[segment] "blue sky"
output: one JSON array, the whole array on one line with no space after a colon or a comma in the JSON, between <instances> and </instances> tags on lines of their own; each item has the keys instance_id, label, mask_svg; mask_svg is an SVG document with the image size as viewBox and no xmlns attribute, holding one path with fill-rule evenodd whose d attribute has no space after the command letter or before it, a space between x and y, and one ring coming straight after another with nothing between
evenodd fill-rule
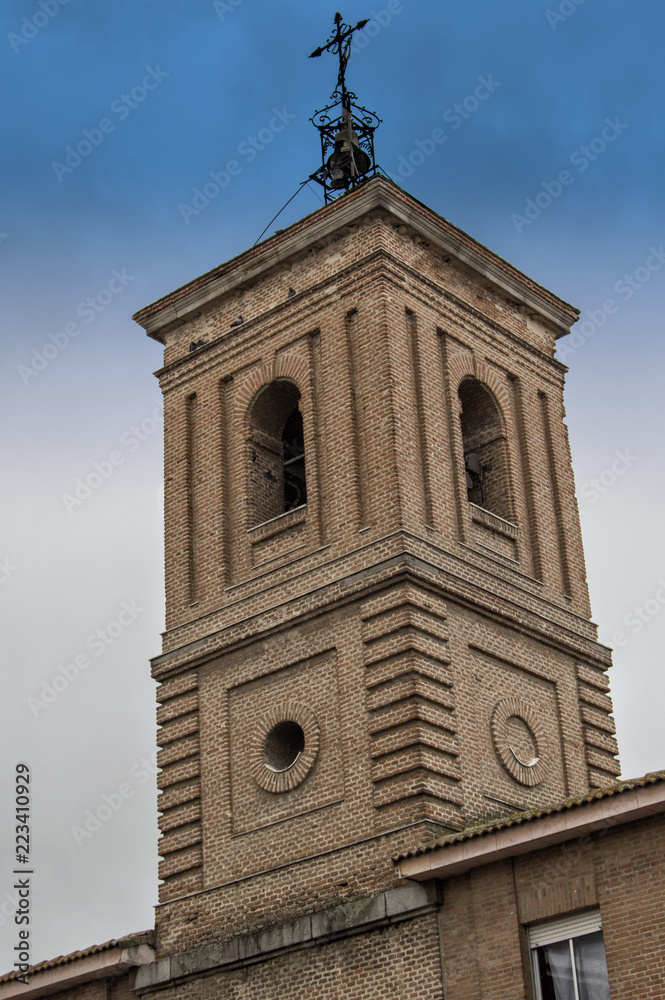
<instances>
[{"instance_id":1,"label":"blue sky","mask_svg":"<svg viewBox=\"0 0 665 1000\"><path fill-rule=\"evenodd\" d=\"M158 651L163 619L159 387L151 374L161 363L160 349L130 320L133 311L248 247L317 164L318 137L307 118L326 103L335 81L334 59L306 57L329 36L335 9L302 0L67 0L5 0L0 16L3 200L0 221L4 524L0 554L0 599L4 621L5 689L0 825L3 859L11 858L10 792L17 760L29 761L34 773L35 894L34 961L151 925L155 894L154 691L146 661ZM579 331L559 353L570 369L566 400L594 614L603 642L617 646L611 679L625 775L665 767L662 727L665 552L662 511L664 218L662 52L665 9L659 0L473 0L455 4L442 0L348 0L342 11L345 21L372 18L350 62L348 80L361 102L384 119L375 139L378 163L406 190L583 311ZM10 864L0 868L0 961L12 965ZM196 215L182 208L232 160L240 167ZM318 207L321 198L310 184L274 224L281 227ZM123 786L129 793L89 837L75 831ZM101 483L77 504L68 503L78 482L96 471ZM47 705L41 697L63 667L71 678ZM248 143L260 133L266 141L251 156Z\"/></svg>"}]
</instances>

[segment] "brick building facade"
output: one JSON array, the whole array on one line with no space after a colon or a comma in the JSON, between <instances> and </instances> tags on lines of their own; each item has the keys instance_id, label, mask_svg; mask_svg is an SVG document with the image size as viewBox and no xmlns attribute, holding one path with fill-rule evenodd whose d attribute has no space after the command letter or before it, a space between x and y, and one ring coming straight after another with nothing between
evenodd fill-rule
<instances>
[{"instance_id":1,"label":"brick building facade","mask_svg":"<svg viewBox=\"0 0 665 1000\"><path fill-rule=\"evenodd\" d=\"M95 1000L101 988L167 1000L253 997L426 998L547 998L550 985L534 986L531 963L556 965L570 940L570 963L598 963L602 926L612 999L663 996L663 962L654 944L665 922L660 864L665 785L662 774L621 784L606 673L610 660L591 620L563 405L564 368L554 357L555 338L567 334L578 312L392 184L379 176L136 314L139 323L164 345L166 528L167 628L152 671L159 683L161 883L154 936L115 942L34 968L28 987L4 976L0 997L55 992ZM649 936L633 925L636 910L649 913ZM95 954L99 971L74 979ZM637 992L633 963L639 952L642 978Z\"/></svg>"}]
</instances>

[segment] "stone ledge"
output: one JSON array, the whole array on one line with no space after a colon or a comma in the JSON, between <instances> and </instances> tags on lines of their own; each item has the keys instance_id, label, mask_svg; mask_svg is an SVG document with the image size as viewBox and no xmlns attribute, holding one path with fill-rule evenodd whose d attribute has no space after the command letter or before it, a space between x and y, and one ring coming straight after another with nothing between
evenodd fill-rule
<instances>
[{"instance_id":1,"label":"stone ledge","mask_svg":"<svg viewBox=\"0 0 665 1000\"><path fill-rule=\"evenodd\" d=\"M386 891L376 896L347 903L332 909L315 913L251 934L240 935L228 941L209 945L191 952L164 958L137 970L133 990L138 993L159 989L177 980L214 970L265 960L279 952L325 944L342 937L364 932L393 923L420 916L435 910L439 902L437 885L433 882L406 886Z\"/></svg>"},{"instance_id":2,"label":"stone ledge","mask_svg":"<svg viewBox=\"0 0 665 1000\"><path fill-rule=\"evenodd\" d=\"M220 649L227 653L283 627L286 607L298 606L299 621L309 620L359 598L367 599L393 581L432 588L433 579L445 589L446 599L495 612L499 602L501 606L499 612L506 620L542 640L544 635L565 653L585 659L588 655L604 667L610 663L609 649L594 641L595 625L576 611L551 601L543 592L542 584L521 571L518 563L487 548L459 543L460 552L453 552L434 545L406 531L398 531L371 542L357 552L333 556L294 577L296 582L308 576L307 591L289 597L287 601L257 608L257 602L281 585L274 582L274 569L263 570L255 576L231 589L244 591L227 606L210 612L201 618L175 626L165 634L165 641L176 643L176 635L204 626L210 630L205 637L184 642L151 659L153 677L161 682L218 657ZM391 555L374 559L373 552L396 539L403 540L403 548ZM487 584L480 591L472 579L478 571L486 574ZM411 552L411 542L428 548L427 559ZM299 558L306 560L325 551L326 546ZM503 598L498 596L504 583L510 596ZM265 589L247 590L248 584Z\"/></svg>"},{"instance_id":3,"label":"stone ledge","mask_svg":"<svg viewBox=\"0 0 665 1000\"><path fill-rule=\"evenodd\" d=\"M516 540L519 536L519 529L517 525L476 504L469 502L469 510L473 521L486 527L508 538Z\"/></svg>"},{"instance_id":4,"label":"stone ledge","mask_svg":"<svg viewBox=\"0 0 665 1000\"><path fill-rule=\"evenodd\" d=\"M307 513L307 503L288 511L260 523L248 529L247 534L249 539L252 544L265 540L295 525L306 521Z\"/></svg>"}]
</instances>

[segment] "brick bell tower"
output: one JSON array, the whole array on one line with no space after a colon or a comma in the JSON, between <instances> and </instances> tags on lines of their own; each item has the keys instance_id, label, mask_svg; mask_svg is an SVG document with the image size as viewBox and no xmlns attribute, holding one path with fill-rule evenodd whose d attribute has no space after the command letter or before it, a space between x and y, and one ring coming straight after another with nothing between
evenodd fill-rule
<instances>
[{"instance_id":1,"label":"brick bell tower","mask_svg":"<svg viewBox=\"0 0 665 1000\"><path fill-rule=\"evenodd\" d=\"M136 319L166 350L159 378L165 401L166 551L167 622L162 653L152 662L159 689L162 884L157 919L159 958L391 891L398 881L391 857L484 818L552 802L612 782L619 771L605 673L610 661L591 621L562 397L565 368L554 357L555 339L567 333L578 312L378 174L312 214L137 313Z\"/></svg>"}]
</instances>

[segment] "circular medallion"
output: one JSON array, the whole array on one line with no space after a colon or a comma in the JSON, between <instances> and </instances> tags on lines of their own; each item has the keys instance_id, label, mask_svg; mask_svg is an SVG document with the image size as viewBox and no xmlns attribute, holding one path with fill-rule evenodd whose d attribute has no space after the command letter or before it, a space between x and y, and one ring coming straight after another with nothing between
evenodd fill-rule
<instances>
[{"instance_id":1,"label":"circular medallion","mask_svg":"<svg viewBox=\"0 0 665 1000\"><path fill-rule=\"evenodd\" d=\"M288 791L301 783L314 765L320 747L320 731L316 718L310 710L297 703L288 701L274 706L258 723L250 750L250 772L259 786L272 793Z\"/></svg>"},{"instance_id":2,"label":"circular medallion","mask_svg":"<svg viewBox=\"0 0 665 1000\"><path fill-rule=\"evenodd\" d=\"M503 765L510 775L523 785L533 786L543 781L546 775L547 763L543 756L543 749L545 742L536 715L529 705L516 698L506 698L497 703L491 716L491 731L495 749Z\"/></svg>"}]
</instances>

